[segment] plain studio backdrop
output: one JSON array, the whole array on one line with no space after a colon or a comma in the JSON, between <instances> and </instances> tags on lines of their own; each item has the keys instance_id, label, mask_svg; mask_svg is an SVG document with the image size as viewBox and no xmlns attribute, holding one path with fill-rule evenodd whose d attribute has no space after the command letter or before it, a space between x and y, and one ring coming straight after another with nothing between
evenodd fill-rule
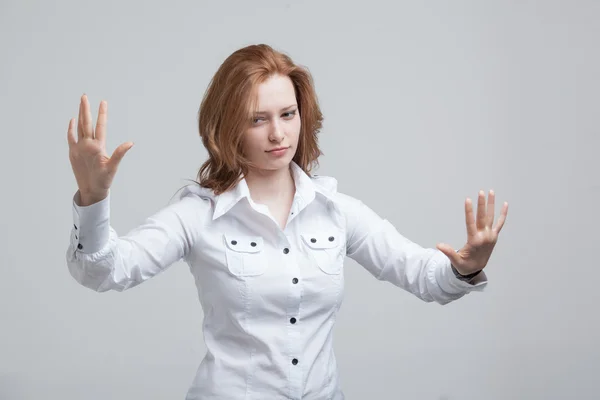
<instances>
[{"instance_id":1,"label":"plain studio backdrop","mask_svg":"<svg viewBox=\"0 0 600 400\"><path fill-rule=\"evenodd\" d=\"M600 193L598 116L600 85L600 3L596 1L292 1L182 2L66 1L58 2L2 0L0 7L0 130L2 134L1 180L0 399L183 399L205 351L201 330L203 315L188 265L180 261L160 275L127 292L96 293L77 284L67 270L65 256L72 224L71 202L77 187L69 162L66 135L69 119L77 116L80 95L89 95L95 125L100 100L109 101L107 153L126 140L136 142L121 164L111 192L111 224L121 236L168 203L177 190L193 178L207 156L197 132L197 110L211 76L230 53L248 44L267 43L311 69L325 118L320 140L324 153L317 174L337 177L341 191L361 199L411 240L430 248L443 241L459 249L466 241L464 201L481 190L497 192L496 220L504 200L509 202L509 215L487 269L489 287L445 306L425 302L388 283L378 281L352 259L345 259L346 295L335 330L335 350L347 399L473 400L532 399L597 399L600 356L598 230Z\"/></svg>"}]
</instances>

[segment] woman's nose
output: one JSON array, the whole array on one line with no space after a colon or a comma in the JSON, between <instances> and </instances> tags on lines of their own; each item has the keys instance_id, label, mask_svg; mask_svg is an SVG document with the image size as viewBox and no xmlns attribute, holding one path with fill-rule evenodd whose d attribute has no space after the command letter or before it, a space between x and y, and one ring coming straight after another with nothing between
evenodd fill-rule
<instances>
[{"instance_id":1,"label":"woman's nose","mask_svg":"<svg viewBox=\"0 0 600 400\"><path fill-rule=\"evenodd\" d=\"M270 134L270 140L278 142L282 140L284 136L282 126L277 122L272 123L272 128Z\"/></svg>"}]
</instances>

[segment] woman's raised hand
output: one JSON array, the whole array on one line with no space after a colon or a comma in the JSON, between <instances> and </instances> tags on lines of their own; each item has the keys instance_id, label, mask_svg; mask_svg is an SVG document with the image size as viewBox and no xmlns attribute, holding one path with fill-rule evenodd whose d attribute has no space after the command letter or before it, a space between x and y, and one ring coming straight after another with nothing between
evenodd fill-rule
<instances>
[{"instance_id":1,"label":"woman's raised hand","mask_svg":"<svg viewBox=\"0 0 600 400\"><path fill-rule=\"evenodd\" d=\"M498 222L494 225L495 201L495 194L493 190L490 190L486 207L485 191L480 190L478 196L478 203L476 217L474 216L471 198L467 198L465 202L465 211L467 234L467 242L457 253L449 244L443 243L438 243L437 248L445 254L450 259L452 264L461 275L468 275L481 270L486 266L498 239L499 234L506 220L508 211L508 202L504 202Z\"/></svg>"},{"instance_id":2,"label":"woman's raised hand","mask_svg":"<svg viewBox=\"0 0 600 400\"><path fill-rule=\"evenodd\" d=\"M69 150L69 158L79 190L81 206L86 206L97 202L106 198L120 162L128 150L133 146L133 142L125 142L117 147L109 159L106 149L107 101L101 101L95 130L92 125L92 116L87 96L84 94L81 98L77 123L77 138L74 133L75 123L75 118L70 119L67 135Z\"/></svg>"}]
</instances>

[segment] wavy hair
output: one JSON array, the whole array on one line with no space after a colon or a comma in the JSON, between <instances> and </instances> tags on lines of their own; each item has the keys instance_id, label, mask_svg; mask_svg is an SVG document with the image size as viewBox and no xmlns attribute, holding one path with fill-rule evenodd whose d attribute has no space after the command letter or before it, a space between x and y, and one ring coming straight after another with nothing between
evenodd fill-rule
<instances>
[{"instance_id":1,"label":"wavy hair","mask_svg":"<svg viewBox=\"0 0 600 400\"><path fill-rule=\"evenodd\" d=\"M293 84L301 122L301 127L298 145L293 160L308 174L318 163L318 157L323 154L318 145L318 134L322 126L323 117L318 102L312 77L307 68L294 63L290 57L266 44L249 45L236 51L222 63L213 77L203 97L198 114L198 122L199 134L209 155L208 160L204 162L197 174L200 186L212 189L215 194L220 194L235 186L248 172L253 165L243 154L243 145L244 133L249 128L257 103L257 86L275 74L289 77Z\"/></svg>"}]
</instances>

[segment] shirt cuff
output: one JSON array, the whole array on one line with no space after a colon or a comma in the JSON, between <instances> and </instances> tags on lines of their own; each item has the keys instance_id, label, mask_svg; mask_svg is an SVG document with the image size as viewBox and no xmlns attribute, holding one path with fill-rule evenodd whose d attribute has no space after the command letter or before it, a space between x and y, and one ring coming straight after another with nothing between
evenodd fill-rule
<instances>
[{"instance_id":1,"label":"shirt cuff","mask_svg":"<svg viewBox=\"0 0 600 400\"><path fill-rule=\"evenodd\" d=\"M73 217L73 226L71 240L74 248L79 252L89 254L94 253L100 250L108 243L110 231L110 223L109 219L110 213L110 193L105 199L88 206L79 206L77 203L80 199L78 190L73 197L72 207Z\"/></svg>"},{"instance_id":2,"label":"shirt cuff","mask_svg":"<svg viewBox=\"0 0 600 400\"><path fill-rule=\"evenodd\" d=\"M434 256L437 265L435 273L436 279L442 290L448 293L452 294L467 293L473 291L483 291L488 282L487 276L483 270L470 281L468 282L458 279L452 270L450 259L445 254L438 250Z\"/></svg>"}]
</instances>

